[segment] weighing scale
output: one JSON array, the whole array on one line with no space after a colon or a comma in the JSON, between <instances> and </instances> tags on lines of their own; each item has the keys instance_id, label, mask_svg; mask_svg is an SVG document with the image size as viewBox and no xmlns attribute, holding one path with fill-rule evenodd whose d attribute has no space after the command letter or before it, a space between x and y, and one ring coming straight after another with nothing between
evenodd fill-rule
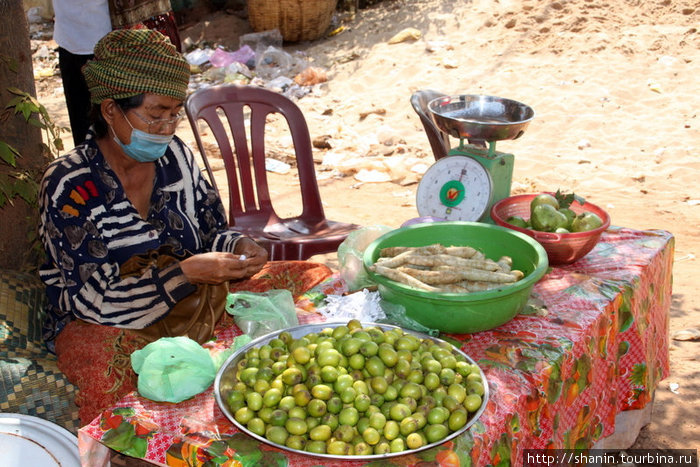
<instances>
[{"instance_id":1,"label":"weighing scale","mask_svg":"<svg viewBox=\"0 0 700 467\"><path fill-rule=\"evenodd\" d=\"M529 106L513 100L492 96L476 95L439 96L427 103L427 110L434 124L443 132L460 140L459 146L450 150L446 156L439 159L427 170L419 183L416 196L416 204L420 217L427 216L453 221L477 221L493 223L490 217L490 207L498 201L510 195L514 159L514 155L495 151L495 141L517 139L522 135L534 116L534 111Z\"/></svg>"}]
</instances>

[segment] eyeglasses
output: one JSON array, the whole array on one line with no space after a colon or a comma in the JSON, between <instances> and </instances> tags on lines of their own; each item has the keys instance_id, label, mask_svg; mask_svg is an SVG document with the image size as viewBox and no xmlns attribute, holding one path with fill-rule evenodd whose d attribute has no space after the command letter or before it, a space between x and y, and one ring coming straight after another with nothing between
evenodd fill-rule
<instances>
[{"instance_id":1,"label":"eyeglasses","mask_svg":"<svg viewBox=\"0 0 700 467\"><path fill-rule=\"evenodd\" d=\"M136 111L131 112L138 117L142 121L148 125L148 133L155 134L161 132L167 128L176 127L179 122L185 117L184 111L180 111L176 116L169 118L161 119L149 120L137 113Z\"/></svg>"}]
</instances>

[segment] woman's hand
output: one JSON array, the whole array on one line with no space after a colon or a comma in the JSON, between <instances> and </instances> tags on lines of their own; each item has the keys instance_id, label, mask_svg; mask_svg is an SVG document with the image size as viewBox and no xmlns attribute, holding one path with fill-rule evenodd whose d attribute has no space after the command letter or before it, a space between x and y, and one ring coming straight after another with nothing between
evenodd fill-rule
<instances>
[{"instance_id":1,"label":"woman's hand","mask_svg":"<svg viewBox=\"0 0 700 467\"><path fill-rule=\"evenodd\" d=\"M261 270L268 260L268 254L267 250L251 239L247 237L241 237L236 244L235 251L236 254L246 258L247 266L251 276Z\"/></svg>"},{"instance_id":2,"label":"woman's hand","mask_svg":"<svg viewBox=\"0 0 700 467\"><path fill-rule=\"evenodd\" d=\"M225 252L211 252L194 255L180 262L180 267L190 283L218 284L230 280L237 280L249 277L261 270L267 260L268 255L267 251L252 240L244 237L239 240L236 246L235 253Z\"/></svg>"}]
</instances>

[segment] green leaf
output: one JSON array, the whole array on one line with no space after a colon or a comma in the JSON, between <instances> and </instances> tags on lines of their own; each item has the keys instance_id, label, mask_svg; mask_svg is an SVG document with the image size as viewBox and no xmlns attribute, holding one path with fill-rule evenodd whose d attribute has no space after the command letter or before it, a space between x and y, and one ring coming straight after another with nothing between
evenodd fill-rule
<instances>
[{"instance_id":1,"label":"green leaf","mask_svg":"<svg viewBox=\"0 0 700 467\"><path fill-rule=\"evenodd\" d=\"M13 167L16 167L16 158L21 157L18 151L14 148L8 144L0 140L0 157L4 162Z\"/></svg>"},{"instance_id":2,"label":"green leaf","mask_svg":"<svg viewBox=\"0 0 700 467\"><path fill-rule=\"evenodd\" d=\"M36 190L33 184L24 180L17 180L14 187L15 194L19 196L23 199L30 204L36 201Z\"/></svg>"},{"instance_id":3,"label":"green leaf","mask_svg":"<svg viewBox=\"0 0 700 467\"><path fill-rule=\"evenodd\" d=\"M647 367L645 363L634 364L632 371L630 375L630 381L636 386L645 386L647 378Z\"/></svg>"},{"instance_id":4,"label":"green leaf","mask_svg":"<svg viewBox=\"0 0 700 467\"><path fill-rule=\"evenodd\" d=\"M623 341L619 343L618 348L617 356L618 360L627 353L630 347L630 343L627 341Z\"/></svg>"},{"instance_id":5,"label":"green leaf","mask_svg":"<svg viewBox=\"0 0 700 467\"><path fill-rule=\"evenodd\" d=\"M31 117L34 112L29 108L23 106L21 111L25 120L25 121L29 122L29 121Z\"/></svg>"},{"instance_id":6,"label":"green leaf","mask_svg":"<svg viewBox=\"0 0 700 467\"><path fill-rule=\"evenodd\" d=\"M262 465L274 467L288 467L288 461L286 457L282 453L274 451L263 451L262 456L258 465Z\"/></svg>"},{"instance_id":7,"label":"green leaf","mask_svg":"<svg viewBox=\"0 0 700 467\"><path fill-rule=\"evenodd\" d=\"M243 455L259 451L259 445L260 443L244 434L239 432L232 435L232 437L226 440L228 445L232 448L238 453Z\"/></svg>"},{"instance_id":8,"label":"green leaf","mask_svg":"<svg viewBox=\"0 0 700 467\"><path fill-rule=\"evenodd\" d=\"M130 417L134 415L135 415L135 410L131 407L119 407L114 409L113 408L112 413L115 415L119 415L123 417Z\"/></svg>"},{"instance_id":9,"label":"green leaf","mask_svg":"<svg viewBox=\"0 0 700 467\"><path fill-rule=\"evenodd\" d=\"M37 112L41 112L43 108L43 107L35 97L29 94L26 94L29 102L35 107Z\"/></svg>"},{"instance_id":10,"label":"green leaf","mask_svg":"<svg viewBox=\"0 0 700 467\"><path fill-rule=\"evenodd\" d=\"M627 331L631 327L634 322L634 318L633 314L627 311L621 311L619 321L620 322L619 329L620 333Z\"/></svg>"},{"instance_id":11,"label":"green leaf","mask_svg":"<svg viewBox=\"0 0 700 467\"><path fill-rule=\"evenodd\" d=\"M258 448L258 450L244 454L237 452L234 455L234 459L241 463L245 467L254 467L260 465L259 462L263 456L263 454Z\"/></svg>"},{"instance_id":12,"label":"green leaf","mask_svg":"<svg viewBox=\"0 0 700 467\"><path fill-rule=\"evenodd\" d=\"M547 391L547 401L552 404L558 400L561 395L562 390L563 386L563 382L560 378L558 379L552 379L550 376L550 380L548 384Z\"/></svg>"},{"instance_id":13,"label":"green leaf","mask_svg":"<svg viewBox=\"0 0 700 467\"><path fill-rule=\"evenodd\" d=\"M120 452L127 451L132 446L136 439L134 428L132 425L127 422L122 422L119 426L104 433L102 437L101 442L107 446Z\"/></svg>"},{"instance_id":14,"label":"green leaf","mask_svg":"<svg viewBox=\"0 0 700 467\"><path fill-rule=\"evenodd\" d=\"M555 197L559 204L559 209L569 208L572 203L576 200L582 205L584 201L583 198L579 197L573 193L566 194L562 193L559 188L555 194Z\"/></svg>"},{"instance_id":15,"label":"green leaf","mask_svg":"<svg viewBox=\"0 0 700 467\"><path fill-rule=\"evenodd\" d=\"M40 121L36 119L31 118L27 120L27 123L35 127L37 127L41 129L45 129L46 127L46 125Z\"/></svg>"},{"instance_id":16,"label":"green leaf","mask_svg":"<svg viewBox=\"0 0 700 467\"><path fill-rule=\"evenodd\" d=\"M125 455L137 458L142 458L146 457L148 445L147 444L147 440L140 438L135 438L130 446L126 450L122 451Z\"/></svg>"},{"instance_id":17,"label":"green leaf","mask_svg":"<svg viewBox=\"0 0 700 467\"><path fill-rule=\"evenodd\" d=\"M0 175L0 208L4 207L8 203L13 206L12 198L15 196L10 192L12 191L13 183L9 178L1 174Z\"/></svg>"},{"instance_id":18,"label":"green leaf","mask_svg":"<svg viewBox=\"0 0 700 467\"><path fill-rule=\"evenodd\" d=\"M205 452L212 457L216 457L221 456L225 452L229 445L224 441L213 441L208 447L204 448Z\"/></svg>"},{"instance_id":19,"label":"green leaf","mask_svg":"<svg viewBox=\"0 0 700 467\"><path fill-rule=\"evenodd\" d=\"M23 112L28 111L32 113L38 113L39 109L37 105L28 97L30 96L25 96L22 101L22 102L15 107L20 108L21 108Z\"/></svg>"},{"instance_id":20,"label":"green leaf","mask_svg":"<svg viewBox=\"0 0 700 467\"><path fill-rule=\"evenodd\" d=\"M21 103L23 101L23 97L19 96L13 98L6 104L6 108L13 108L17 105Z\"/></svg>"},{"instance_id":21,"label":"green leaf","mask_svg":"<svg viewBox=\"0 0 700 467\"><path fill-rule=\"evenodd\" d=\"M15 87L8 87L7 90L8 91L13 94L23 96L27 94L27 93Z\"/></svg>"},{"instance_id":22,"label":"green leaf","mask_svg":"<svg viewBox=\"0 0 700 467\"><path fill-rule=\"evenodd\" d=\"M64 147L62 139L59 137L57 137L52 140L53 141L52 143L56 149L56 150L61 151L65 150L64 149Z\"/></svg>"}]
</instances>

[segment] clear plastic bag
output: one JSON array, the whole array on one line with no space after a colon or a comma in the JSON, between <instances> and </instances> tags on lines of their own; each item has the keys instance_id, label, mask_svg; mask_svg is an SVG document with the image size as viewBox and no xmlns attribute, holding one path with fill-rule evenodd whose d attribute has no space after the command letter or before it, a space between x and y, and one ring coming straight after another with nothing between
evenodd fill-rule
<instances>
[{"instance_id":1,"label":"clear plastic bag","mask_svg":"<svg viewBox=\"0 0 700 467\"><path fill-rule=\"evenodd\" d=\"M377 292L371 292L366 289L354 293L346 295L330 295L325 298L324 305L318 308L318 312L325 317L329 321L346 321L352 319L356 319L362 322L378 322L387 318L380 304L381 298Z\"/></svg>"},{"instance_id":2,"label":"clear plastic bag","mask_svg":"<svg viewBox=\"0 0 700 467\"><path fill-rule=\"evenodd\" d=\"M357 290L374 285L364 268L363 259L364 252L368 245L382 235L392 230L390 226L376 225L362 228L352 232L348 236L339 246L337 253L339 264L339 271L342 278L346 283L350 291Z\"/></svg>"},{"instance_id":3,"label":"clear plastic bag","mask_svg":"<svg viewBox=\"0 0 700 467\"><path fill-rule=\"evenodd\" d=\"M435 337L439 335L440 331L436 329L429 328L419 323L407 315L405 307L401 305L392 303L382 299L379 303L380 306L387 318L378 321L378 322L397 326L426 334Z\"/></svg>"},{"instance_id":4,"label":"clear plastic bag","mask_svg":"<svg viewBox=\"0 0 700 467\"><path fill-rule=\"evenodd\" d=\"M261 53L266 49L271 46L279 48L283 47L283 38L281 32L277 29L241 35L239 39L239 47L249 46L257 55Z\"/></svg>"},{"instance_id":5,"label":"clear plastic bag","mask_svg":"<svg viewBox=\"0 0 700 467\"><path fill-rule=\"evenodd\" d=\"M230 293L227 298L226 311L233 316L236 323L243 333L254 339L271 332L294 326L299 324L291 291L284 289L276 289L261 293L245 292Z\"/></svg>"},{"instance_id":6,"label":"clear plastic bag","mask_svg":"<svg viewBox=\"0 0 700 467\"><path fill-rule=\"evenodd\" d=\"M294 59L290 54L279 48L270 46L260 54L256 54L256 59L255 69L257 75L266 80L270 80L282 76L287 76L291 74L294 64Z\"/></svg>"},{"instance_id":7,"label":"clear plastic bag","mask_svg":"<svg viewBox=\"0 0 700 467\"><path fill-rule=\"evenodd\" d=\"M439 331L425 326L407 316L405 307L382 299L378 292L371 292L366 289L344 296L333 295L327 296L324 304L317 311L329 321L346 321L350 319L356 319L362 322L373 322L389 324L435 336L439 335Z\"/></svg>"}]
</instances>

